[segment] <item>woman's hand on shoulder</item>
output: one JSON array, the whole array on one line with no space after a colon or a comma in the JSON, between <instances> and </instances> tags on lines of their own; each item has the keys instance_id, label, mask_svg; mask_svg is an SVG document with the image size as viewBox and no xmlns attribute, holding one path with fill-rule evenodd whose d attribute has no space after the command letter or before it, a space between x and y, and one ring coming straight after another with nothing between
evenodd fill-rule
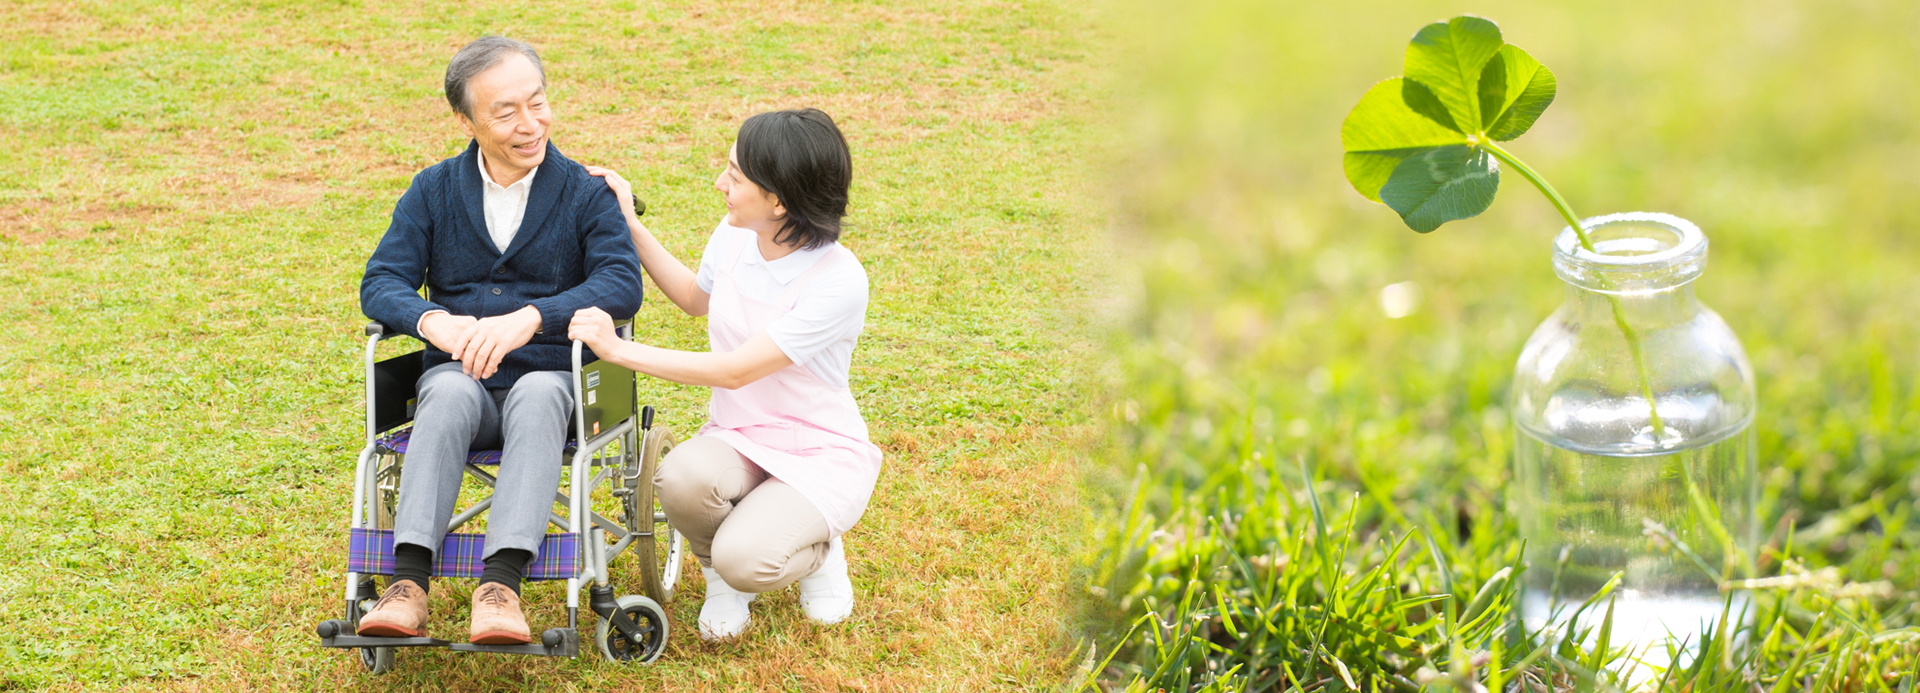
<instances>
[{"instance_id":1,"label":"woman's hand on shoulder","mask_svg":"<svg viewBox=\"0 0 1920 693\"><path fill-rule=\"evenodd\" d=\"M612 349L602 347L617 346L618 338L610 315L597 307L587 307L577 311L569 325L568 338L580 341L602 358L606 358Z\"/></svg>"},{"instance_id":2,"label":"woman's hand on shoulder","mask_svg":"<svg viewBox=\"0 0 1920 693\"><path fill-rule=\"evenodd\" d=\"M634 212L634 200L631 183L625 179L613 169L589 165L585 167L590 175L602 178L617 196L620 209L624 215L628 217L630 221L637 218Z\"/></svg>"}]
</instances>

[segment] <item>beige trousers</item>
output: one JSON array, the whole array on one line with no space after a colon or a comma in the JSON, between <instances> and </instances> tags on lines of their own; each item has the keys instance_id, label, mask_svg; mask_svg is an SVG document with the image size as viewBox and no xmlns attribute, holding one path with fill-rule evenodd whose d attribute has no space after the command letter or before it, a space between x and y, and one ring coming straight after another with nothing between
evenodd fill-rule
<instances>
[{"instance_id":1,"label":"beige trousers","mask_svg":"<svg viewBox=\"0 0 1920 693\"><path fill-rule=\"evenodd\" d=\"M772 592L814 572L823 564L830 545L830 531L823 515L802 494L758 467L721 439L699 436L677 446L663 459L654 479L659 499L670 525L679 531L703 566L712 567L733 589L750 593Z\"/></svg>"}]
</instances>

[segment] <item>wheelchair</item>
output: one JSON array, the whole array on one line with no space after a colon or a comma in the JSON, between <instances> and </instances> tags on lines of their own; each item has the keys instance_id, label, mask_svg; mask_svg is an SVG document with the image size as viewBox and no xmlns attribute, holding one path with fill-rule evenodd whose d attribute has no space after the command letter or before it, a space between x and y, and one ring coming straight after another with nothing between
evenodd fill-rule
<instances>
[{"instance_id":1,"label":"wheelchair","mask_svg":"<svg viewBox=\"0 0 1920 693\"><path fill-rule=\"evenodd\" d=\"M400 334L374 322L365 329L366 437L356 465L344 599L344 618L322 622L316 629L323 647L356 649L364 669L376 675L391 670L396 650L417 647L441 648L449 651L575 657L581 651L580 598L585 587L594 628L591 643L608 661L649 664L663 654L670 631L664 605L670 602L683 564L684 542L657 505L652 479L659 463L677 442L665 426L655 426L653 407L637 407L634 372L604 359L582 366L583 342L572 342L572 373L575 397L572 432L563 456L568 481L549 514L550 529L525 574L527 580L566 580L567 626L544 630L538 642L521 645L483 645L434 639L357 636L358 621L380 596L373 576L393 573L393 525L402 468L411 432L417 381L423 370L424 350L376 361L377 343ZM447 537L435 559L434 577L479 577L486 535L457 532L492 505L490 495L453 515ZM612 560L631 552L641 567L640 593L616 597L609 583ZM465 477L492 489L501 451L472 450L464 467ZM593 491L605 483L616 510L612 519L592 508ZM618 325L621 339L632 339L632 326L629 320Z\"/></svg>"}]
</instances>

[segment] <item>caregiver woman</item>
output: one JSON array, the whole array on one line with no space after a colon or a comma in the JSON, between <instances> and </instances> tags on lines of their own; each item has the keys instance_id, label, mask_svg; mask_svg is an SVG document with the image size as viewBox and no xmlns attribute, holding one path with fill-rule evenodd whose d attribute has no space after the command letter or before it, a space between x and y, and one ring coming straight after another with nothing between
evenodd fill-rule
<instances>
[{"instance_id":1,"label":"caregiver woman","mask_svg":"<svg viewBox=\"0 0 1920 693\"><path fill-rule=\"evenodd\" d=\"M627 220L641 263L665 296L691 316L707 316L711 352L677 351L617 340L608 314L590 307L577 313L568 331L601 357L654 377L712 389L709 419L695 437L669 452L654 479L668 522L682 533L701 564L708 591L698 619L703 638L738 635L750 622L748 605L756 595L799 582L803 609L814 620L834 624L852 613L853 593L841 536L861 518L873 490L882 461L848 387L851 359L865 316L869 286L860 262L837 241L848 200L852 164L845 140L829 116L816 109L764 113L745 120L716 184L729 211L707 243L696 274L671 255L629 210ZM613 171L588 167L620 196L622 209L632 210L630 184Z\"/></svg>"}]
</instances>

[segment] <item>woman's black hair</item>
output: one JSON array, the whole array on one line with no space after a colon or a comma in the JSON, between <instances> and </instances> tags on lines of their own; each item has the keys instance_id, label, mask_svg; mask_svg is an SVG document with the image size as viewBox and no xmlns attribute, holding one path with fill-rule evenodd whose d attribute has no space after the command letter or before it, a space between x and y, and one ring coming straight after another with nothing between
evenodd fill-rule
<instances>
[{"instance_id":1,"label":"woman's black hair","mask_svg":"<svg viewBox=\"0 0 1920 693\"><path fill-rule=\"evenodd\" d=\"M841 232L841 220L846 214L852 173L850 154L843 136L831 118L820 110L808 108L762 113L747 119L740 128L735 153L739 169L754 184L776 196L786 211L784 227L774 236L774 242L810 250L837 240Z\"/></svg>"}]
</instances>

